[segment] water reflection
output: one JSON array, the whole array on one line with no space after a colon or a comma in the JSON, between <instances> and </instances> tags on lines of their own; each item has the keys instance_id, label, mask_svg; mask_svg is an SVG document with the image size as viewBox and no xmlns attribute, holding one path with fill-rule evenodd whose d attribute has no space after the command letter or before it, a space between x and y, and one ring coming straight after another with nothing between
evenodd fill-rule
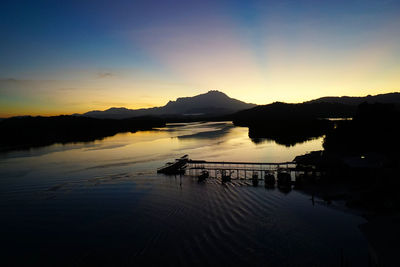
<instances>
[{"instance_id":1,"label":"water reflection","mask_svg":"<svg viewBox=\"0 0 400 267\"><path fill-rule=\"evenodd\" d=\"M294 190L287 194L278 188L253 187L250 181L233 180L223 185L216 179L209 179L199 184L196 177L156 175L155 169L166 162L188 153L191 158L224 161L282 162L291 160L297 155L308 151L321 149L321 138L291 147L282 146L272 142L263 142L256 145L248 138L248 128L234 127L229 123L191 123L187 124L172 124L154 131L121 134L88 144L55 145L23 153L17 152L4 154L0 160L0 210L2 217L0 224L0 236L7 247L1 251L3 265L25 265L28 258L30 265L90 265L203 266L207 265L236 266L258 265L283 266L338 266L340 262L340 251L344 251L350 266L366 266L366 245L357 227L364 219L318 204L312 205L310 197Z\"/></svg>"},{"instance_id":2,"label":"water reflection","mask_svg":"<svg viewBox=\"0 0 400 267\"><path fill-rule=\"evenodd\" d=\"M206 131L197 132L193 134L189 134L180 136L177 137L182 140L189 139L213 139L222 138L229 134L232 129L234 126L230 124L226 124L224 125L218 125L218 126L214 128L210 128Z\"/></svg>"},{"instance_id":3,"label":"water reflection","mask_svg":"<svg viewBox=\"0 0 400 267\"><path fill-rule=\"evenodd\" d=\"M32 198L25 193L20 201L24 202L24 206L14 206L19 212L13 212L2 203L1 208L5 218L2 222L2 239L9 244L5 251L33 259L32 264L69 265L79 263L85 265L130 265L143 264L147 266L165 265L170 266L192 266L217 265L242 266L255 265L290 266L295 262L297 266L340 266L339 250L343 250L351 266L366 266L366 246L356 226L364 221L360 218L318 205L313 207L308 197L294 191L287 195L281 193L278 189L266 190L241 181L235 181L221 185L217 179L209 179L200 185L191 177L141 176L122 174L90 179L84 184L75 183L63 184L51 188ZM24 262L21 257L15 257L14 263ZM29 240L22 245L18 240Z\"/></svg>"},{"instance_id":4,"label":"water reflection","mask_svg":"<svg viewBox=\"0 0 400 267\"><path fill-rule=\"evenodd\" d=\"M288 139L282 138L266 138L254 137L250 137L250 138L255 144L270 143L276 143L276 144L288 147L291 147L308 142L313 140L317 140L325 137L322 135L318 137L297 138L292 138Z\"/></svg>"}]
</instances>

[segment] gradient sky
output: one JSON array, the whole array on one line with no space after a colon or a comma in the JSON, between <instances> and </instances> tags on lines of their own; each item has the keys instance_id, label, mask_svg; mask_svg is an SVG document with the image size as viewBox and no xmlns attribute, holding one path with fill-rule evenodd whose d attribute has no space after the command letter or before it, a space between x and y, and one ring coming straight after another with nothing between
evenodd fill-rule
<instances>
[{"instance_id":1,"label":"gradient sky","mask_svg":"<svg viewBox=\"0 0 400 267\"><path fill-rule=\"evenodd\" d=\"M0 46L0 117L29 114L36 115L47 115L79 113L97 109L103 110L113 106L132 108L158 106L181 96L192 96L213 89L221 90L230 96L244 101L263 104L275 101L298 102L323 96L342 95L359 96L397 91L400 87L400 1L390 0L249 1L192 1L188 0L92 1L22 1L2 1L0 12L1 41Z\"/></svg>"}]
</instances>

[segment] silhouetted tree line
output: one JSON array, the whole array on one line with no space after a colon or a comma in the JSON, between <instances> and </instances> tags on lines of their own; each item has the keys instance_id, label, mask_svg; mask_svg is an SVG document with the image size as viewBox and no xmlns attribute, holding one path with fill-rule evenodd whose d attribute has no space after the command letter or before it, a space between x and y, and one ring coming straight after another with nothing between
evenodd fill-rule
<instances>
[{"instance_id":1,"label":"silhouetted tree line","mask_svg":"<svg viewBox=\"0 0 400 267\"><path fill-rule=\"evenodd\" d=\"M302 119L332 118L338 118L353 117L357 109L357 106L337 103L307 103L291 104L279 102L267 105L262 105L246 110L241 111L234 114L234 124L247 126L251 124L258 124L267 121L293 120Z\"/></svg>"},{"instance_id":2,"label":"silhouetted tree line","mask_svg":"<svg viewBox=\"0 0 400 267\"><path fill-rule=\"evenodd\" d=\"M301 142L324 135L334 127L334 122L322 118L335 118L352 117L356 110L355 106L336 103L312 103L290 104L278 102L272 104L260 106L247 110L241 111L233 115L233 121L236 126L245 126L249 127L249 137L254 139L261 138L266 138L274 140L278 143L289 146Z\"/></svg>"},{"instance_id":3,"label":"silhouetted tree line","mask_svg":"<svg viewBox=\"0 0 400 267\"><path fill-rule=\"evenodd\" d=\"M16 117L7 119L0 121L0 150L22 149L37 146L41 146L56 143L81 142L93 141L97 139L101 139L108 136L112 136L120 132L131 132L165 126L165 121L159 118L149 117L140 117L129 119L116 120L112 119L97 119L85 117L73 116L66 116L41 117Z\"/></svg>"},{"instance_id":4,"label":"silhouetted tree line","mask_svg":"<svg viewBox=\"0 0 400 267\"><path fill-rule=\"evenodd\" d=\"M375 155L376 160L383 159L382 167L378 168L371 166L363 169L359 168L353 169L347 177L347 181L357 181L357 187L353 186L352 190L359 193L351 195L347 201L347 204L352 207L357 207L374 211L380 213L400 212L400 196L398 193L400 182L398 175L400 164L400 158L399 154L400 144L399 140L400 134L400 113L399 106L392 104L373 104L361 103L352 121L342 121L338 123L336 128L330 131L325 137L323 146L326 154L357 158L365 155L367 162L370 155ZM343 170L340 170L342 173L335 178L343 177Z\"/></svg>"},{"instance_id":5,"label":"silhouetted tree line","mask_svg":"<svg viewBox=\"0 0 400 267\"><path fill-rule=\"evenodd\" d=\"M265 138L272 139L281 144L289 145L309 139L314 136L325 135L324 144L324 152L311 155L309 165L317 164L324 172L324 178L318 182L325 186L332 183L342 182L347 183L352 188L344 197L348 205L378 212L398 212L400 208L400 196L397 191L400 185L398 174L400 159L399 153L400 147L400 113L399 105L391 104L371 104L363 103L358 106L350 106L339 104L320 103L311 105L306 103L300 104L293 104L275 103L270 105L262 106L236 113L233 117L234 124L249 127L249 136L253 138ZM337 121L319 120L327 117L352 117L352 120ZM365 159L363 167L357 167L357 163L362 163L354 159L361 159L363 155ZM348 159L356 165L346 165L342 159Z\"/></svg>"},{"instance_id":6,"label":"silhouetted tree line","mask_svg":"<svg viewBox=\"0 0 400 267\"><path fill-rule=\"evenodd\" d=\"M325 138L323 146L326 151L344 154L357 154L371 152L378 152L390 155L398 155L400 144L399 137L400 139L400 112L398 106L391 104L371 104L363 103L358 106L357 111L352 121L342 121L338 123L337 127L328 133Z\"/></svg>"},{"instance_id":7,"label":"silhouetted tree line","mask_svg":"<svg viewBox=\"0 0 400 267\"><path fill-rule=\"evenodd\" d=\"M313 138L319 137L327 133L331 128L332 130L334 124L332 121L319 119L299 119L297 120L269 121L259 125L258 124L249 126L249 137L256 140L259 138L265 138L273 140L277 143L282 145L289 146L294 146L295 144L304 142Z\"/></svg>"}]
</instances>

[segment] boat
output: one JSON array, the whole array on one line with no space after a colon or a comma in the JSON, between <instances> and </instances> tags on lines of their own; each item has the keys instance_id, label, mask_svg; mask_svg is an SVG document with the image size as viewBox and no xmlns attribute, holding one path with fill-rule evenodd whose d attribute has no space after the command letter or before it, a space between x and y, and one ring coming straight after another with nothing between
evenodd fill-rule
<instances>
[{"instance_id":1,"label":"boat","mask_svg":"<svg viewBox=\"0 0 400 267\"><path fill-rule=\"evenodd\" d=\"M258 172L253 172L252 177L252 182L253 186L256 186L254 187L258 186L258 181L259 183L258 176Z\"/></svg>"},{"instance_id":2,"label":"boat","mask_svg":"<svg viewBox=\"0 0 400 267\"><path fill-rule=\"evenodd\" d=\"M157 173L170 174L183 174L185 171L186 165L188 161L188 155L185 155L180 158L176 159L175 158L175 162L170 162L166 163L166 165L157 169Z\"/></svg>"},{"instance_id":3,"label":"boat","mask_svg":"<svg viewBox=\"0 0 400 267\"><path fill-rule=\"evenodd\" d=\"M274 174L270 172L266 172L264 176L265 183L265 187L274 187L275 185L275 178Z\"/></svg>"},{"instance_id":4,"label":"boat","mask_svg":"<svg viewBox=\"0 0 400 267\"><path fill-rule=\"evenodd\" d=\"M278 182L278 186L283 187L290 187L291 185L291 176L289 172L283 171L278 171L278 175L277 178Z\"/></svg>"},{"instance_id":5,"label":"boat","mask_svg":"<svg viewBox=\"0 0 400 267\"><path fill-rule=\"evenodd\" d=\"M230 172L226 170L222 170L222 175L221 173L222 177L221 175L222 181L223 183L231 181L231 172Z\"/></svg>"},{"instance_id":6,"label":"boat","mask_svg":"<svg viewBox=\"0 0 400 267\"><path fill-rule=\"evenodd\" d=\"M199 176L198 177L198 182L202 182L206 180L205 179L209 177L209 172L207 170L203 170Z\"/></svg>"}]
</instances>

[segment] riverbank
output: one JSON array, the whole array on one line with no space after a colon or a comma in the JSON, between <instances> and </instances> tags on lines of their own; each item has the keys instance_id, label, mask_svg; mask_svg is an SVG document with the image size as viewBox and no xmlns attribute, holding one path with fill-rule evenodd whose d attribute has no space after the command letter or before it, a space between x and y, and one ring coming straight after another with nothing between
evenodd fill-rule
<instances>
[{"instance_id":1,"label":"riverbank","mask_svg":"<svg viewBox=\"0 0 400 267\"><path fill-rule=\"evenodd\" d=\"M149 117L141 117L129 119L123 119L119 120L113 119L97 119L79 116L71 116L33 117L28 116L26 117L16 117L7 119L0 121L0 151L6 151L17 150L49 145L57 143L61 143L88 142L96 140L100 140L106 137L112 136L118 133L129 132L135 132L141 130L148 130L157 127L162 127L166 125L165 121L159 118Z\"/></svg>"}]
</instances>

